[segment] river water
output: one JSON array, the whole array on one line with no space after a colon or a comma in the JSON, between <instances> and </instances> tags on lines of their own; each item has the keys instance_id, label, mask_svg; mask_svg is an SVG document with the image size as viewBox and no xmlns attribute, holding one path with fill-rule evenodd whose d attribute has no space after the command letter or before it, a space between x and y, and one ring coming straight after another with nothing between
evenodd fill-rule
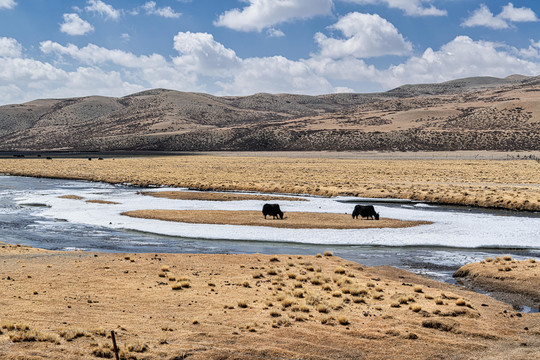
<instances>
[{"instance_id":1,"label":"river water","mask_svg":"<svg viewBox=\"0 0 540 360\"><path fill-rule=\"evenodd\" d=\"M335 255L367 266L390 265L452 283L452 273L466 263L508 254L517 259L540 258L540 214L448 207L406 202L374 203L381 216L407 220L430 220L433 224L404 229L325 230L280 229L261 227L186 224L130 218L120 215L124 211L142 209L182 209L261 210L263 202L254 200L227 202L193 201L160 199L139 194L140 188L80 181L4 176L0 176L0 241L54 250L79 250L105 252L143 253L246 253L312 255L330 250ZM342 198L334 199L307 197L309 201L295 202L283 200L280 204L285 213L291 211L351 212L355 198ZM117 202L113 204L89 203L84 200L103 200ZM82 200L58 198L63 195L78 195ZM172 190L160 188L152 191Z\"/></svg>"}]
</instances>

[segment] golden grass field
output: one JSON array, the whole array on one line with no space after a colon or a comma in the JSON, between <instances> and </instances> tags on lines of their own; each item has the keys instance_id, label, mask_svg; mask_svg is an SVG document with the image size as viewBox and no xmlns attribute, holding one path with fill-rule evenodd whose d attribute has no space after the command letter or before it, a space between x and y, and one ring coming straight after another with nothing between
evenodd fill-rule
<instances>
[{"instance_id":1,"label":"golden grass field","mask_svg":"<svg viewBox=\"0 0 540 360\"><path fill-rule=\"evenodd\" d=\"M95 359L112 356L110 331L115 330L122 359L312 359L316 360L361 359L534 359L540 351L540 317L536 314L522 314L491 298L453 285L442 283L390 267L365 267L333 256L329 253L313 256L259 255L121 254L78 252L56 252L0 243L0 359ZM529 285L539 288L539 281L536 277Z\"/></svg>"},{"instance_id":2,"label":"golden grass field","mask_svg":"<svg viewBox=\"0 0 540 360\"><path fill-rule=\"evenodd\" d=\"M140 186L159 185L207 190L239 190L272 193L306 194L324 196L351 196L385 198L401 198L440 203L535 211L540 210L540 163L532 160L425 160L359 159L326 157L324 153L307 157L288 155L277 156L251 153L243 156L225 155L208 155L104 159L103 161L89 161L85 158L65 159L0 159L0 172L16 175L57 178L80 179L113 183L127 183Z\"/></svg>"}]
</instances>

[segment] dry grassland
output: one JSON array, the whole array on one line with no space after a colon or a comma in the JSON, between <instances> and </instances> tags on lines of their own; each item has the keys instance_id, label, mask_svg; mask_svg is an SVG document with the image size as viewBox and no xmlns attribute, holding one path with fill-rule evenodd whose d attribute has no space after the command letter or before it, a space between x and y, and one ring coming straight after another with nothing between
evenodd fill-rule
<instances>
[{"instance_id":1,"label":"dry grassland","mask_svg":"<svg viewBox=\"0 0 540 360\"><path fill-rule=\"evenodd\" d=\"M122 359L328 359L531 359L540 352L540 319L537 314L520 314L494 299L452 285L441 283L389 267L368 268L327 254L315 256L258 255L121 254L74 252L53 252L21 246L0 244L0 359L92 359L112 357L110 331L116 331Z\"/></svg>"},{"instance_id":2,"label":"dry grassland","mask_svg":"<svg viewBox=\"0 0 540 360\"><path fill-rule=\"evenodd\" d=\"M297 212L286 212L283 220L275 219L270 216L265 219L262 215L260 211L230 211L208 210L136 210L123 213L122 215L138 218L153 219L168 221L188 223L207 224L218 224L241 225L258 226L282 228L311 229L355 229L378 228L402 228L415 226L419 225L430 224L430 222L424 221L406 221L393 219L383 218L379 220L353 220L350 214L319 213Z\"/></svg>"},{"instance_id":3,"label":"dry grassland","mask_svg":"<svg viewBox=\"0 0 540 360\"><path fill-rule=\"evenodd\" d=\"M106 159L102 161L88 161L84 159L0 159L0 172L15 175L57 178L80 179L113 183L127 183L140 186L159 185L190 188L204 190L242 190L272 193L309 194L323 196L352 196L386 198L401 198L440 203L524 210L540 210L540 163L530 160L502 161L476 160L384 160L289 157L268 157L263 154L256 156L191 156Z\"/></svg>"},{"instance_id":4,"label":"dry grassland","mask_svg":"<svg viewBox=\"0 0 540 360\"><path fill-rule=\"evenodd\" d=\"M164 198L182 200L192 200L215 201L234 201L251 200L274 201L307 201L307 199L295 197L273 196L249 194L224 193L222 192L218 193L210 192L189 192L167 191L163 191L161 192L141 192L142 195L152 196L158 198Z\"/></svg>"},{"instance_id":5,"label":"dry grassland","mask_svg":"<svg viewBox=\"0 0 540 360\"><path fill-rule=\"evenodd\" d=\"M502 256L494 259L488 258L478 263L467 264L459 269L453 276L457 278L463 278L477 288L484 289L495 294L503 299L512 302L514 296L517 300L516 303L521 303L534 308L540 308L540 267L538 262L534 259L519 261L513 259L509 256Z\"/></svg>"}]
</instances>

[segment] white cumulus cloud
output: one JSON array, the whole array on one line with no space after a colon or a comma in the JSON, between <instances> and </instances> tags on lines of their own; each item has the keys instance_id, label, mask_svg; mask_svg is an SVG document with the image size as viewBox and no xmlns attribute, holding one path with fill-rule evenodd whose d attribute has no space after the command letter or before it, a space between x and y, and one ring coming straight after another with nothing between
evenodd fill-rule
<instances>
[{"instance_id":1,"label":"white cumulus cloud","mask_svg":"<svg viewBox=\"0 0 540 360\"><path fill-rule=\"evenodd\" d=\"M142 7L148 15L149 14L156 15L167 18L178 18L182 15L181 14L176 12L169 6L158 8L155 1L147 1Z\"/></svg>"},{"instance_id":2,"label":"white cumulus cloud","mask_svg":"<svg viewBox=\"0 0 540 360\"><path fill-rule=\"evenodd\" d=\"M88 33L94 30L94 28L91 24L84 20L80 18L78 14L72 13L63 15L64 22L61 24L60 29L63 32L69 35L83 35Z\"/></svg>"},{"instance_id":3,"label":"white cumulus cloud","mask_svg":"<svg viewBox=\"0 0 540 360\"><path fill-rule=\"evenodd\" d=\"M532 9L523 7L519 8L515 8L512 3L508 3L508 5L504 6L502 11L498 16L504 19L514 22L534 22L539 21L535 13Z\"/></svg>"},{"instance_id":4,"label":"white cumulus cloud","mask_svg":"<svg viewBox=\"0 0 540 360\"><path fill-rule=\"evenodd\" d=\"M499 14L495 16L485 4L481 4L480 8L474 11L471 16L462 22L461 26L466 27L484 26L494 29L506 29L511 27L510 22L535 22L539 20L532 9L523 7L519 8L515 8L512 3L508 3Z\"/></svg>"},{"instance_id":5,"label":"white cumulus cloud","mask_svg":"<svg viewBox=\"0 0 540 360\"><path fill-rule=\"evenodd\" d=\"M181 54L173 60L177 66L205 75L211 75L219 77L225 76L229 76L228 72L240 66L241 60L236 54L234 50L227 48L222 44L214 40L213 35L206 33L193 33L189 32L179 32L174 38L174 48Z\"/></svg>"},{"instance_id":6,"label":"white cumulus cloud","mask_svg":"<svg viewBox=\"0 0 540 360\"><path fill-rule=\"evenodd\" d=\"M80 48L75 45L71 44L64 46L58 43L49 40L40 43L40 50L46 54L55 54L61 56L69 56L85 64L100 64L109 63L122 66L128 68L138 68L157 67L166 65L166 61L164 57L158 54L154 54L147 56L137 56L131 53L120 50L103 48L93 44L88 44L87 46Z\"/></svg>"},{"instance_id":7,"label":"white cumulus cloud","mask_svg":"<svg viewBox=\"0 0 540 360\"><path fill-rule=\"evenodd\" d=\"M14 0L0 0L0 9L6 8L4 9L10 9L14 8L17 4Z\"/></svg>"},{"instance_id":8,"label":"white cumulus cloud","mask_svg":"<svg viewBox=\"0 0 540 360\"><path fill-rule=\"evenodd\" d=\"M121 14L119 10L116 9L112 6L100 0L88 0L88 6L84 9L88 11L96 13L106 18L115 20L119 18Z\"/></svg>"},{"instance_id":9,"label":"white cumulus cloud","mask_svg":"<svg viewBox=\"0 0 540 360\"><path fill-rule=\"evenodd\" d=\"M293 20L294 19L305 19L314 17L320 15L328 15L332 14L333 0L248 0L248 5L242 9L235 9L227 11L219 16L213 25L225 27L240 31L261 31L274 25Z\"/></svg>"},{"instance_id":10,"label":"white cumulus cloud","mask_svg":"<svg viewBox=\"0 0 540 360\"><path fill-rule=\"evenodd\" d=\"M443 16L447 15L447 11L436 8L432 3L431 5L432 0L342 0L347 2L354 3L362 5L371 4L382 4L387 6L390 8L396 8L402 10L406 15L413 16Z\"/></svg>"},{"instance_id":11,"label":"white cumulus cloud","mask_svg":"<svg viewBox=\"0 0 540 360\"><path fill-rule=\"evenodd\" d=\"M343 17L335 24L329 28L339 30L345 37L345 39L334 38L328 37L320 32L315 35L315 39L320 48L320 55L324 57L337 58L341 58L347 56L353 56L359 58L368 58L386 55L405 55L412 51L412 46L410 42L406 41L393 24L382 18L376 14L364 14L355 12L347 14Z\"/></svg>"},{"instance_id":12,"label":"white cumulus cloud","mask_svg":"<svg viewBox=\"0 0 540 360\"><path fill-rule=\"evenodd\" d=\"M0 57L9 57L11 58L20 57L22 52L22 48L21 44L18 43L18 41L12 38L2 37L0 37Z\"/></svg>"},{"instance_id":13,"label":"white cumulus cloud","mask_svg":"<svg viewBox=\"0 0 540 360\"><path fill-rule=\"evenodd\" d=\"M503 77L516 73L526 75L536 75L540 73L540 64L528 61L514 55L512 50L496 43L484 41L475 41L467 36L459 36L450 42L444 45L437 52L430 48L426 49L422 55L411 57L405 62L396 66L392 66L382 73L380 81L386 88L398 86L407 83L425 83L446 81L454 79L475 76L488 76Z\"/></svg>"}]
</instances>

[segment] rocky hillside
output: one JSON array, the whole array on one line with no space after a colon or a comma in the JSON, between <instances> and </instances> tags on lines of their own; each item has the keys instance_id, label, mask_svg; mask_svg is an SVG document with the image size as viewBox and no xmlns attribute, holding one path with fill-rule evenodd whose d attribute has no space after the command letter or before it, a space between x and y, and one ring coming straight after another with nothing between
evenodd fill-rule
<instances>
[{"instance_id":1,"label":"rocky hillside","mask_svg":"<svg viewBox=\"0 0 540 360\"><path fill-rule=\"evenodd\" d=\"M156 89L118 98L92 96L80 98L37 100L23 104L0 107L0 150L77 150L81 151L144 150L190 151L199 150L385 150L401 151L432 150L534 150L540 148L540 77L525 77L516 75L503 79L482 77L457 80L438 84L406 85L384 93L364 94L337 94L316 96L259 94L243 97L218 97L206 94Z\"/></svg>"}]
</instances>

